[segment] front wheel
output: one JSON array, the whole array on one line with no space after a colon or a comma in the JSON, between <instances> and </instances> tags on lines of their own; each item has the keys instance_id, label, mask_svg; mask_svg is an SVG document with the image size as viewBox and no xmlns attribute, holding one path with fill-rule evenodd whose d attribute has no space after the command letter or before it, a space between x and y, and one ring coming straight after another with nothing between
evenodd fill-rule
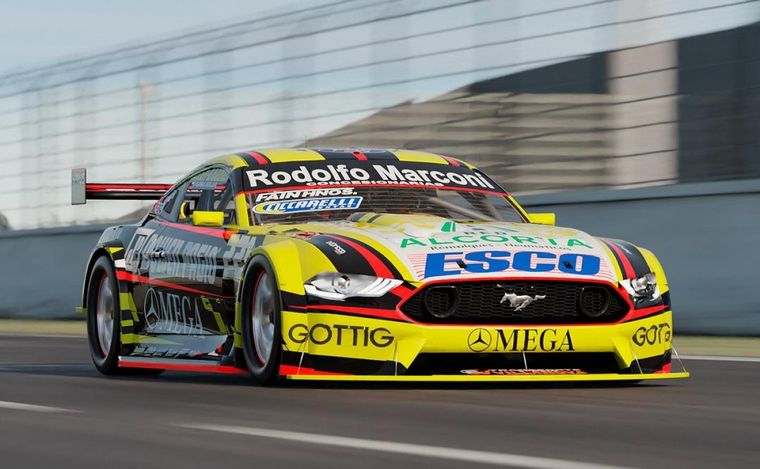
<instances>
[{"instance_id":1,"label":"front wheel","mask_svg":"<svg viewBox=\"0 0 760 469\"><path fill-rule=\"evenodd\" d=\"M248 369L256 381L261 384L271 384L278 379L278 365L281 353L281 309L280 294L272 267L264 257L258 256L251 261L247 271L245 287L243 292L242 313L242 326L243 346L245 361Z\"/></svg>"}]
</instances>

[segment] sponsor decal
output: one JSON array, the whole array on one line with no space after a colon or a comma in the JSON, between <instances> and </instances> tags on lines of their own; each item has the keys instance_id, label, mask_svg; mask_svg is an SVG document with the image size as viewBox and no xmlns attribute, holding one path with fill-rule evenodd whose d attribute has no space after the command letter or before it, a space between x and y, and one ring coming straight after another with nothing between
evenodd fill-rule
<instances>
[{"instance_id":1,"label":"sponsor decal","mask_svg":"<svg viewBox=\"0 0 760 469\"><path fill-rule=\"evenodd\" d=\"M449 249L453 247L489 247L494 244L498 244L513 247L537 246L561 249L580 248L593 249L590 245L578 239L572 238L545 238L537 236L520 236L505 232L494 232L488 233L471 232L455 235L444 234L426 238L408 237L400 240L400 248L405 248L418 246L436 250Z\"/></svg>"},{"instance_id":2,"label":"sponsor decal","mask_svg":"<svg viewBox=\"0 0 760 469\"><path fill-rule=\"evenodd\" d=\"M213 284L215 280L216 268L216 258L219 253L220 247L203 243L194 242L164 235L155 236L153 230L138 231L130 243L125 254L125 265L128 272L138 274L148 272L151 277L158 278L181 278L204 284ZM145 254L161 251L161 257L153 258Z\"/></svg>"},{"instance_id":3,"label":"sponsor decal","mask_svg":"<svg viewBox=\"0 0 760 469\"><path fill-rule=\"evenodd\" d=\"M638 328L633 335L632 338L633 343L639 346L661 344L665 343L666 344L671 342L671 328L668 323L654 324L650 328L642 327Z\"/></svg>"},{"instance_id":4,"label":"sponsor decal","mask_svg":"<svg viewBox=\"0 0 760 469\"><path fill-rule=\"evenodd\" d=\"M319 197L324 197L347 196L356 195L353 188L322 188L318 189L299 190L289 191L265 192L257 195L255 199L256 202L268 201L277 201L293 199L299 199Z\"/></svg>"},{"instance_id":5,"label":"sponsor decal","mask_svg":"<svg viewBox=\"0 0 760 469\"><path fill-rule=\"evenodd\" d=\"M532 352L536 351L549 352L575 351L570 330L553 328L543 329L530 328L522 329L498 329L492 332L483 328L475 328L468 335L467 344L472 352L484 352L488 351L499 352Z\"/></svg>"},{"instance_id":6,"label":"sponsor decal","mask_svg":"<svg viewBox=\"0 0 760 469\"><path fill-rule=\"evenodd\" d=\"M535 375L582 375L588 373L580 369L465 369L460 370L461 374L471 375L490 376Z\"/></svg>"},{"instance_id":7,"label":"sponsor decal","mask_svg":"<svg viewBox=\"0 0 760 469\"><path fill-rule=\"evenodd\" d=\"M253 236L245 234L239 234L235 233L229 238L227 247L223 255L224 273L224 278L231 278L236 279L240 277L240 272L249 256L250 252L260 244L262 236Z\"/></svg>"},{"instance_id":8,"label":"sponsor decal","mask_svg":"<svg viewBox=\"0 0 760 469\"><path fill-rule=\"evenodd\" d=\"M347 197L332 197L305 199L301 199L285 201L269 201L256 204L253 208L254 212L260 214L281 214L322 211L335 210L351 210L360 208L362 197L358 196L349 196Z\"/></svg>"},{"instance_id":9,"label":"sponsor decal","mask_svg":"<svg viewBox=\"0 0 760 469\"><path fill-rule=\"evenodd\" d=\"M202 181L194 181L190 184L189 189L192 190L196 190L200 191L205 190L216 190L220 188L223 190L224 186L218 186L216 181L206 181L200 180Z\"/></svg>"},{"instance_id":10,"label":"sponsor decal","mask_svg":"<svg viewBox=\"0 0 760 469\"><path fill-rule=\"evenodd\" d=\"M310 186L327 185L420 185L444 187L466 187L499 191L496 187L484 176L463 166L459 167L413 164L398 162L383 164L357 161L350 165L342 164L329 164L321 162L315 164L277 165L278 168L284 167L287 169L262 168L251 169L246 172L248 182L251 189L304 185ZM440 169L428 169L432 167L440 167Z\"/></svg>"},{"instance_id":11,"label":"sponsor decal","mask_svg":"<svg viewBox=\"0 0 760 469\"><path fill-rule=\"evenodd\" d=\"M316 345L324 345L330 343L340 346L345 345L367 347L371 346L382 348L390 346L395 340L389 329L383 328L372 328L365 326L334 324L330 325L318 323L310 326L303 324L295 324L288 331L288 336L290 340L298 344L309 342Z\"/></svg>"},{"instance_id":12,"label":"sponsor decal","mask_svg":"<svg viewBox=\"0 0 760 469\"><path fill-rule=\"evenodd\" d=\"M481 328L477 328L470 332L468 336L467 342L470 349L474 352L481 352L486 351L490 347L492 342L492 338L491 334L488 330Z\"/></svg>"},{"instance_id":13,"label":"sponsor decal","mask_svg":"<svg viewBox=\"0 0 760 469\"><path fill-rule=\"evenodd\" d=\"M335 254L340 255L346 254L347 251L335 241L330 240L325 242L325 244L333 248Z\"/></svg>"},{"instance_id":14,"label":"sponsor decal","mask_svg":"<svg viewBox=\"0 0 760 469\"><path fill-rule=\"evenodd\" d=\"M190 296L150 288L147 292L144 301L144 311L148 333L189 334L205 334L201 320L200 309L195 298Z\"/></svg>"},{"instance_id":15,"label":"sponsor decal","mask_svg":"<svg viewBox=\"0 0 760 469\"><path fill-rule=\"evenodd\" d=\"M124 256L125 264L127 270L133 273L140 273L141 254L148 240L153 234L155 230L148 228L138 228L126 249ZM147 271L147 268L142 271Z\"/></svg>"},{"instance_id":16,"label":"sponsor decal","mask_svg":"<svg viewBox=\"0 0 760 469\"><path fill-rule=\"evenodd\" d=\"M542 273L559 271L564 273L582 275L594 275L600 272L600 257L586 254L568 253L558 255L552 252L536 251L524 251L514 252L499 250L488 250L486 251L431 253L426 256L424 277L432 277L454 275L459 275L465 273L488 273L501 272L509 270Z\"/></svg>"}]
</instances>

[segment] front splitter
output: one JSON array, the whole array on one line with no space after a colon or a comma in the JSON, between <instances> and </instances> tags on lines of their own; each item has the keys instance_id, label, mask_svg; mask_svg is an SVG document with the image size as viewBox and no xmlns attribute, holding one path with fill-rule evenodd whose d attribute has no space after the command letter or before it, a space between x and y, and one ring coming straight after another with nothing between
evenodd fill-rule
<instances>
[{"instance_id":1,"label":"front splitter","mask_svg":"<svg viewBox=\"0 0 760 469\"><path fill-rule=\"evenodd\" d=\"M689 378L689 372L675 372L671 373L633 374L567 374L545 375L437 375L351 375L329 374L291 374L284 377L290 380L338 381L406 382L577 382L663 380Z\"/></svg>"}]
</instances>

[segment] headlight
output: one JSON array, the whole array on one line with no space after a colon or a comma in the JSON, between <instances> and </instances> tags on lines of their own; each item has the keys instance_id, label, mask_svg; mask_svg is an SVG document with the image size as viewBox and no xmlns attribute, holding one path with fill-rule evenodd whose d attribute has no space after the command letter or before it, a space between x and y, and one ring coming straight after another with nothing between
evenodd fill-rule
<instances>
[{"instance_id":1,"label":"headlight","mask_svg":"<svg viewBox=\"0 0 760 469\"><path fill-rule=\"evenodd\" d=\"M316 276L307 282L304 286L306 293L320 298L341 301L351 297L379 297L384 295L389 291L403 283L402 280L382 278L371 276L355 274L347 274L336 272L324 272Z\"/></svg>"},{"instance_id":2,"label":"headlight","mask_svg":"<svg viewBox=\"0 0 760 469\"><path fill-rule=\"evenodd\" d=\"M635 300L644 300L653 301L659 299L660 293L655 272L650 272L638 278L622 280L620 283L623 287L630 295Z\"/></svg>"}]
</instances>

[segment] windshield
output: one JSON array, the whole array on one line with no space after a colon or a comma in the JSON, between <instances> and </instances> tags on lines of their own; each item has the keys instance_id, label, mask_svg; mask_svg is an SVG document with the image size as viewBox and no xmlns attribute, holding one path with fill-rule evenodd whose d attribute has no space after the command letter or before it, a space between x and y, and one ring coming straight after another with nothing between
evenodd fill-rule
<instances>
[{"instance_id":1,"label":"windshield","mask_svg":"<svg viewBox=\"0 0 760 469\"><path fill-rule=\"evenodd\" d=\"M386 214L412 214L438 216L458 221L499 221L520 222L524 220L499 187L479 171L460 166L456 167L436 164L407 163L395 161L386 163L355 162L349 165L318 162L291 164L279 164L248 170L246 194L251 219L257 224L286 224L318 221L355 220L369 213Z\"/></svg>"}]
</instances>

